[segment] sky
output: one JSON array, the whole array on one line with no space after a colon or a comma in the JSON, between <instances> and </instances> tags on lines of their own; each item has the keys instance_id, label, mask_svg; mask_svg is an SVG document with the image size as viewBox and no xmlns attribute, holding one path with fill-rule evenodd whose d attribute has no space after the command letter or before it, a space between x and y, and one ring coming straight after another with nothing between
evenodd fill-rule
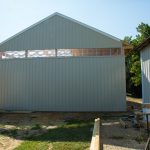
<instances>
[{"instance_id":1,"label":"sky","mask_svg":"<svg viewBox=\"0 0 150 150\"><path fill-rule=\"evenodd\" d=\"M126 36L131 36L135 37L136 33L136 27L142 22L146 23L150 25L150 0L0 0L0 42L1 42L22 30L33 24L50 15L55 12L61 13L98 29L108 33L118 38L122 39Z\"/></svg>"}]
</instances>

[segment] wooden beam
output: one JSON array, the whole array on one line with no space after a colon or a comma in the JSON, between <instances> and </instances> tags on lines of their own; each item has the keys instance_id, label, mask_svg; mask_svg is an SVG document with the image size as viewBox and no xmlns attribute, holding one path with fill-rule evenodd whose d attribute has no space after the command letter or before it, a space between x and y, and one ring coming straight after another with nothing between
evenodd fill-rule
<instances>
[{"instance_id":1,"label":"wooden beam","mask_svg":"<svg viewBox=\"0 0 150 150\"><path fill-rule=\"evenodd\" d=\"M95 119L95 120L93 132L91 143L90 148L90 150L102 150L103 148L100 135L100 126L101 122L100 124L100 118L99 118Z\"/></svg>"}]
</instances>

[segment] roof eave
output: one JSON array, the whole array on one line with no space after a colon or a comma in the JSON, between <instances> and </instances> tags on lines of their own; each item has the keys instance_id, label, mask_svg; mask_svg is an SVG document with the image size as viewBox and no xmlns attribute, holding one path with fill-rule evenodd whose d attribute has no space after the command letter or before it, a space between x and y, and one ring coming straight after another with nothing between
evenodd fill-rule
<instances>
[{"instance_id":1,"label":"roof eave","mask_svg":"<svg viewBox=\"0 0 150 150\"><path fill-rule=\"evenodd\" d=\"M150 43L150 37L148 37L148 38L136 47L132 50L137 51L142 51L144 48L145 47L149 45Z\"/></svg>"}]
</instances>

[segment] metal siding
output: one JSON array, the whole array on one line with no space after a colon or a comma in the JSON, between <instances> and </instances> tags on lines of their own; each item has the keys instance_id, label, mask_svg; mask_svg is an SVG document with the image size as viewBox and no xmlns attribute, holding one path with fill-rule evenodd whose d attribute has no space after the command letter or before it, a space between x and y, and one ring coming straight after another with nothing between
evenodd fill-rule
<instances>
[{"instance_id":1,"label":"metal siding","mask_svg":"<svg viewBox=\"0 0 150 150\"><path fill-rule=\"evenodd\" d=\"M141 51L141 60L142 76L142 87L143 99L143 103L150 103L150 45L148 46Z\"/></svg>"},{"instance_id":2,"label":"metal siding","mask_svg":"<svg viewBox=\"0 0 150 150\"><path fill-rule=\"evenodd\" d=\"M104 35L86 27L63 17L56 15L52 17L33 27L20 34L5 42L0 45L0 51L7 51L18 50L16 51L25 50L29 50L48 49L52 49L56 48L60 49L71 48L117 48L121 47L121 41L118 41Z\"/></svg>"},{"instance_id":3,"label":"metal siding","mask_svg":"<svg viewBox=\"0 0 150 150\"><path fill-rule=\"evenodd\" d=\"M0 109L11 110L21 110L44 111L124 111L126 107L125 100L125 73L124 56L115 56L113 57L81 57L59 58L43 58L21 59L0 60Z\"/></svg>"}]
</instances>

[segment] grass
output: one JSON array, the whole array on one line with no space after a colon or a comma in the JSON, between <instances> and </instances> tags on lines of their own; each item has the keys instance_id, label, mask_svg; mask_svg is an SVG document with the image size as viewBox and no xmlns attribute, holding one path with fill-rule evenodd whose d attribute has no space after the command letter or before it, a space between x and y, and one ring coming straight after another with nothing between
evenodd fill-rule
<instances>
[{"instance_id":1,"label":"grass","mask_svg":"<svg viewBox=\"0 0 150 150\"><path fill-rule=\"evenodd\" d=\"M32 130L38 130L42 128L39 124L34 125L31 129Z\"/></svg>"},{"instance_id":2,"label":"grass","mask_svg":"<svg viewBox=\"0 0 150 150\"><path fill-rule=\"evenodd\" d=\"M22 143L19 147L15 148L15 150L48 150L49 146L49 143L47 142L33 141L26 141Z\"/></svg>"},{"instance_id":3,"label":"grass","mask_svg":"<svg viewBox=\"0 0 150 150\"><path fill-rule=\"evenodd\" d=\"M91 127L93 127L93 123L89 121L71 120L69 121L67 121L65 125L62 125L57 128L53 129L49 129L48 132L42 135L36 137L32 137L25 139L25 141L18 147L14 150L45 150L50 149L51 146L53 150L81 150L85 149L89 147L91 138L92 136Z\"/></svg>"}]
</instances>

